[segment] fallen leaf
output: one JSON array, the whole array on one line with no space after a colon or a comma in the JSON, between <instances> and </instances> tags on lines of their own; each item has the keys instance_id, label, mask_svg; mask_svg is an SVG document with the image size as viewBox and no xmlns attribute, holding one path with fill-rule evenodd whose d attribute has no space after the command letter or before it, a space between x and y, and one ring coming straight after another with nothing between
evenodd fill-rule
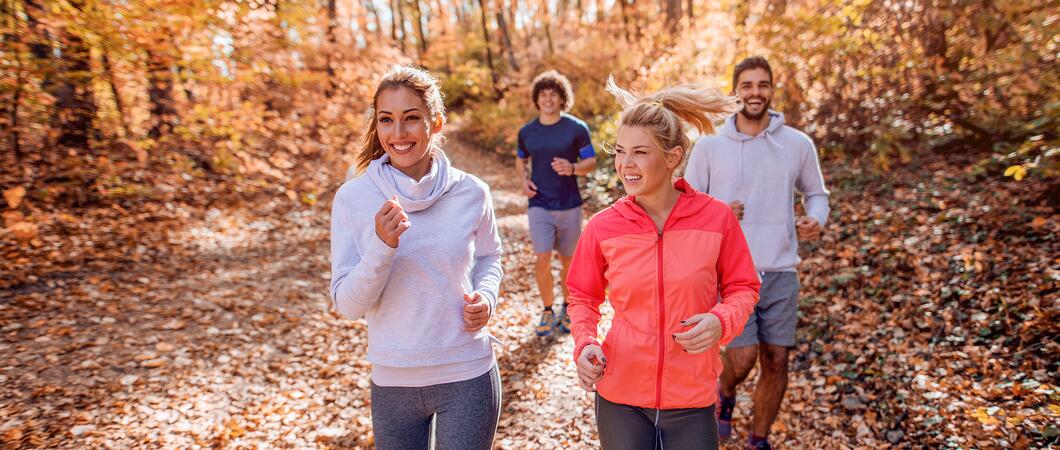
<instances>
[{"instance_id":1,"label":"fallen leaf","mask_svg":"<svg viewBox=\"0 0 1060 450\"><path fill-rule=\"evenodd\" d=\"M35 238L39 232L37 225L27 222L18 222L9 227L8 228L16 238L26 241Z\"/></svg>"},{"instance_id":2,"label":"fallen leaf","mask_svg":"<svg viewBox=\"0 0 1060 450\"><path fill-rule=\"evenodd\" d=\"M8 189L4 191L3 195L10 209L17 209L26 193L26 189L21 186L16 186L16 187Z\"/></svg>"},{"instance_id":3,"label":"fallen leaf","mask_svg":"<svg viewBox=\"0 0 1060 450\"><path fill-rule=\"evenodd\" d=\"M182 329L186 326L186 322L182 320L177 319L173 319L159 326L160 329L169 330L178 330Z\"/></svg>"}]
</instances>

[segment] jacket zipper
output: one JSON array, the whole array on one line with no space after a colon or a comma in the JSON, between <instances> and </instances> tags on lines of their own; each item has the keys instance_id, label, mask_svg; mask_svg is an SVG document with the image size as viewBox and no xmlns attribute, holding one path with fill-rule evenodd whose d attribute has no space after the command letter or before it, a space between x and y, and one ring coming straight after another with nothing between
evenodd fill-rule
<instances>
[{"instance_id":1,"label":"jacket zipper","mask_svg":"<svg viewBox=\"0 0 1060 450\"><path fill-rule=\"evenodd\" d=\"M655 409L661 409L662 380L665 351L665 298L663 286L663 232L658 230L657 249L657 268L658 288L659 302L658 300L659 318L659 349L657 365L656 395L655 404Z\"/></svg>"}]
</instances>

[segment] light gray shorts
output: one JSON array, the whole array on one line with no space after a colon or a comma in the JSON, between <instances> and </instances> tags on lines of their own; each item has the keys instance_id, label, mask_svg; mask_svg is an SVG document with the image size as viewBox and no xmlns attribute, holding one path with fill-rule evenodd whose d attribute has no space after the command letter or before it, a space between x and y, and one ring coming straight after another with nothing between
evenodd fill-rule
<instances>
[{"instance_id":1,"label":"light gray shorts","mask_svg":"<svg viewBox=\"0 0 1060 450\"><path fill-rule=\"evenodd\" d=\"M727 347L738 347L754 345L761 342L778 346L793 347L796 340L798 291L800 286L796 272L763 272L759 301L749 318L741 335L735 338Z\"/></svg>"},{"instance_id":2,"label":"light gray shorts","mask_svg":"<svg viewBox=\"0 0 1060 450\"><path fill-rule=\"evenodd\" d=\"M532 245L535 253L546 253L556 249L564 256L569 257L573 255L581 232L582 218L582 208L581 206L565 210L550 210L540 207L530 207L528 211L529 228Z\"/></svg>"}]
</instances>

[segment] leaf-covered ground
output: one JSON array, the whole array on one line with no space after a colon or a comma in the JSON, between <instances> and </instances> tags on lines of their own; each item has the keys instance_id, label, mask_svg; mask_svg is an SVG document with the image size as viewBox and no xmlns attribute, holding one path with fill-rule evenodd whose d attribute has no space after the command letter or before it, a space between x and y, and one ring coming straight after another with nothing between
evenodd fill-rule
<instances>
[{"instance_id":1,"label":"leaf-covered ground","mask_svg":"<svg viewBox=\"0 0 1060 450\"><path fill-rule=\"evenodd\" d=\"M6 448L199 448L370 448L372 443L364 323L339 317L328 300L328 201L305 207L281 198L204 208L190 201L70 211L29 210L36 232L0 231L3 279L0 292L0 443ZM930 159L883 175L867 175L840 164L826 164L825 171L833 191L833 216L823 241L803 247L799 345L793 358L790 387L773 436L778 448L1045 448L1056 444L1060 409L1057 374L1059 227L1054 209L1041 205L1039 186L981 176ZM538 310L523 198L518 194L508 162L454 140L448 144L454 163L490 183L506 250L503 301L490 327L504 343L496 348L502 373L504 406L497 438L497 448L590 448L597 444L590 397L575 385L569 336L544 341L531 335ZM751 382L743 386L737 411L737 440L745 438Z\"/></svg>"}]
</instances>

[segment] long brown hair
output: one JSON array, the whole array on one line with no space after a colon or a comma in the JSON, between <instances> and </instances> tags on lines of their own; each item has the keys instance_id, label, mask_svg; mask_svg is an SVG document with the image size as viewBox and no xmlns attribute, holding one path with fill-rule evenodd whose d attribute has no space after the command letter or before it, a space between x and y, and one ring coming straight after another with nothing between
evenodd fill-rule
<instances>
[{"instance_id":1,"label":"long brown hair","mask_svg":"<svg viewBox=\"0 0 1060 450\"><path fill-rule=\"evenodd\" d=\"M618 86L614 80L610 75L605 89L612 94L623 108L619 126L640 126L646 129L653 140L664 152L668 152L675 147L680 146L684 149L683 156L690 152L690 143L684 123L688 123L704 134L713 134L715 130L714 123L723 119L736 112L741 108L742 102L738 97L725 95L719 90L696 84L686 84L669 87L645 96L638 96Z\"/></svg>"},{"instance_id":2,"label":"long brown hair","mask_svg":"<svg viewBox=\"0 0 1060 450\"><path fill-rule=\"evenodd\" d=\"M403 87L414 90L427 107L431 126L439 119L443 125L446 120L445 107L437 78L425 70L410 66L393 66L384 74L375 91L370 109L368 110L367 131L364 136L363 142L357 152L355 166L355 173L359 175L365 170L372 161L381 157L385 151L378 138L375 113L379 95L385 90Z\"/></svg>"}]
</instances>

